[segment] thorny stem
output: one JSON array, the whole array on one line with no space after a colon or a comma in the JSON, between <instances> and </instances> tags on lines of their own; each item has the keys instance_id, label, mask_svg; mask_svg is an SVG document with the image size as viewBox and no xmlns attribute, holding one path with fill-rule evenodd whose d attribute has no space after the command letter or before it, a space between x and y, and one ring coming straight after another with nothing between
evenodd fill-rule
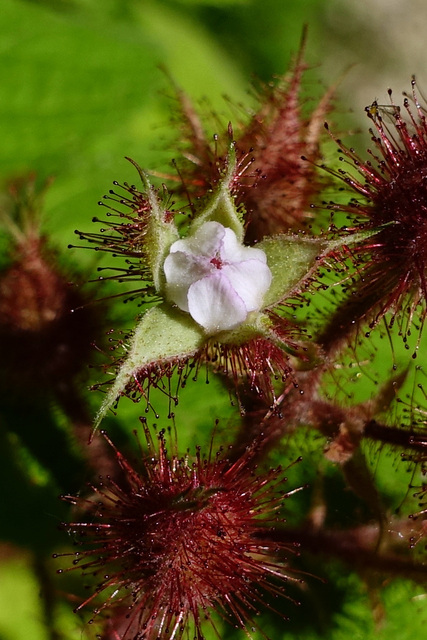
<instances>
[{"instance_id":1,"label":"thorny stem","mask_svg":"<svg viewBox=\"0 0 427 640\"><path fill-rule=\"evenodd\" d=\"M390 521L388 532L392 534L387 541L383 540L382 529L379 524L371 524L344 531L313 527L306 524L299 528L278 529L270 532L270 538L280 543L297 542L307 552L343 561L357 571L364 570L383 573L387 575L400 576L425 584L427 573L427 566L416 562L410 558L406 558L393 554L393 548L407 544L409 526L413 530L413 522L410 526L408 520Z\"/></svg>"},{"instance_id":2,"label":"thorny stem","mask_svg":"<svg viewBox=\"0 0 427 640\"><path fill-rule=\"evenodd\" d=\"M318 379L319 371L310 372L300 374L300 379L306 378L306 384L290 390L279 415L272 414L267 420L262 420L262 410L254 411L246 415L236 441L234 456L240 455L251 439L258 441L257 460L261 460L276 445L287 435L295 432L298 428L308 426L317 430L329 440L324 455L333 462L340 464L349 488L367 504L381 529L386 525L386 512L360 444L365 440L396 446L405 451L421 454L426 451L426 436L422 429L405 429L380 423L371 417L376 406L362 405L344 408L316 398L313 392L313 379ZM378 404L387 399L387 387L379 395Z\"/></svg>"},{"instance_id":3,"label":"thorny stem","mask_svg":"<svg viewBox=\"0 0 427 640\"><path fill-rule=\"evenodd\" d=\"M350 436L348 444L354 450L361 440L366 439L401 447L410 451L421 453L426 451L426 439L425 430L413 427L409 428L383 424L374 419L375 414L388 408L396 396L396 392L406 379L407 371L386 382L378 392L376 398L364 405L345 407L322 400L317 394L327 365L323 364L309 371L296 371L293 375L294 379L292 383L288 381L283 393L283 403L274 411L267 411L261 400L248 393L241 393L241 397L246 399L246 411L241 429L236 438L236 446L235 455L239 455L256 438L263 434L257 458L262 458L286 435L292 433L299 427L304 426L319 430L328 439L336 439L344 425ZM350 320L347 326L347 340L354 330L354 326ZM332 339L328 347L335 348L335 344ZM340 342L344 334L340 334Z\"/></svg>"}]
</instances>

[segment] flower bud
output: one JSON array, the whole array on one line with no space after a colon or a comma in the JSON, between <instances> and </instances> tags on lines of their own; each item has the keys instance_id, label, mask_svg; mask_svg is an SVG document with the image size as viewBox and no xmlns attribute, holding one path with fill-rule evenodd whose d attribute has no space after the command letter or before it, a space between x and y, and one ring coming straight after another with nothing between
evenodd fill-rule
<instances>
[{"instance_id":1,"label":"flower bud","mask_svg":"<svg viewBox=\"0 0 427 640\"><path fill-rule=\"evenodd\" d=\"M340 160L352 164L355 170L350 173L343 169L330 172L344 182L351 195L347 203L329 203L328 210L346 213L346 230L348 230L348 220L353 221L352 231L367 230L371 234L352 246L352 255L359 277L351 289L352 300L341 313L341 318L331 318L330 327L335 326L338 320L342 325L361 320L368 320L372 329L390 310L391 314L390 327L399 316L400 331L405 341L411 330L411 318L416 315L420 318L420 336L427 311L427 219L425 202L427 198L427 138L426 109L421 105L416 92L416 83L413 77L411 98L404 93L403 108L394 103L391 88L388 92L390 104L383 106L375 102L365 109L373 127L370 131L374 149L368 150L369 160L363 160L352 148L348 148L338 139Z\"/></svg>"},{"instance_id":2,"label":"flower bud","mask_svg":"<svg viewBox=\"0 0 427 640\"><path fill-rule=\"evenodd\" d=\"M253 467L255 445L234 462L224 455L222 449L215 455L203 456L197 447L195 456L168 455L164 434L160 432L158 453L146 428L150 455L143 459L139 469L134 468L115 448L117 459L126 480L119 485L107 477L91 487L93 494L89 499L65 495L65 499L83 510L84 520L62 525L73 535L81 549L68 555L74 558L72 570L78 568L97 579L92 594L76 610L92 604L94 613L110 613L105 638L119 637L123 640L138 638L153 640L172 638L179 640L191 628L193 637L201 638L205 621L211 622L211 612L216 609L224 619L248 632L255 624L253 618L264 598L264 592L287 597L282 582L296 579L288 567L284 554L292 551L292 546L269 541L270 527L282 526L281 503L290 493L284 491L285 471L278 467L263 475L256 473Z\"/></svg>"},{"instance_id":3,"label":"flower bud","mask_svg":"<svg viewBox=\"0 0 427 640\"><path fill-rule=\"evenodd\" d=\"M70 284L46 235L41 233L38 217L38 203L34 180L30 179L26 184L13 183L11 191L14 197L15 221L10 217L5 220L11 232L9 265L0 274L0 341L2 353L1 373L5 387L19 390L25 382L26 393L32 389L49 391L78 373L87 362L96 324L93 309L82 306L86 301L77 287Z\"/></svg>"}]
</instances>

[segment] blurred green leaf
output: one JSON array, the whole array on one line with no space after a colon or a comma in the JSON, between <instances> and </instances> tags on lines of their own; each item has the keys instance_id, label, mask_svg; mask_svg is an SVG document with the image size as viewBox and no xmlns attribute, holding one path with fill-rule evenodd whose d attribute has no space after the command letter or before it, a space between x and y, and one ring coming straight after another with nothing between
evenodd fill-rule
<instances>
[{"instance_id":1,"label":"blurred green leaf","mask_svg":"<svg viewBox=\"0 0 427 640\"><path fill-rule=\"evenodd\" d=\"M36 579L25 558L15 557L7 560L3 559L0 564L1 577L0 584L0 634L1 640L48 640L44 624L40 600L38 596L38 587Z\"/></svg>"},{"instance_id":2,"label":"blurred green leaf","mask_svg":"<svg viewBox=\"0 0 427 640\"><path fill-rule=\"evenodd\" d=\"M46 6L24 3L17 0L4 0L2 6L0 63L0 130L2 137L0 156L0 173L5 176L35 169L43 176L54 175L57 179L47 198L48 225L54 234L69 241L74 227L90 220L99 198L108 188L113 179L136 179L134 172L122 158L132 156L142 167L159 168L166 156L164 147L168 140L165 126L169 120L168 110L174 103L160 92L174 93L157 65L164 65L178 82L185 85L185 90L197 98L206 93L218 104L224 91L238 100L243 94L243 81L233 62L197 24L168 8L149 2L135 5L132 21L114 19L101 11L91 12L92 3L73 12L55 13Z\"/></svg>"}]
</instances>

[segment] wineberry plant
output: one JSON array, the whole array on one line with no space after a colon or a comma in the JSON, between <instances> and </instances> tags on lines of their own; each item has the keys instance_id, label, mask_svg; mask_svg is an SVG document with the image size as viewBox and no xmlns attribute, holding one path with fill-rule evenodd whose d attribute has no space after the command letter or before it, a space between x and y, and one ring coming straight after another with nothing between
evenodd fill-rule
<instances>
[{"instance_id":1,"label":"wineberry plant","mask_svg":"<svg viewBox=\"0 0 427 640\"><path fill-rule=\"evenodd\" d=\"M59 608L75 611L75 626L65 637L125 640L341 638L342 619L354 637L367 638L399 628L398 597L412 602L421 625L426 616L427 456L424 325L427 313L427 106L414 79L401 100L389 91L389 104L369 103L366 112L372 143L366 152L355 151L356 141L343 142L336 121L333 89L314 102L300 96L306 68L303 45L288 74L260 91L257 108L242 112L232 121L216 117L216 130L182 90L176 87L177 139L171 171L163 174L139 167L138 158L129 159L130 181L118 181L99 203L100 213L79 230L68 255L90 250L99 271L86 275L91 284L84 286L50 245L39 224L40 195L34 178L11 183L8 216L10 257L0 276L0 332L6 366L2 370L6 421L17 420L15 438L24 452L15 467L25 464L25 451L46 465L62 494L61 520L43 543L44 551L55 549L53 561L34 560L52 640ZM46 419L46 432L37 437L26 428L25 413L36 410ZM81 375L90 362L94 379L91 402L82 391ZM60 428L47 419L52 402L61 411ZM35 512L44 501L43 490L32 488ZM361 614L355 602L366 597L370 604ZM126 314L117 310L126 301Z\"/></svg>"}]
</instances>

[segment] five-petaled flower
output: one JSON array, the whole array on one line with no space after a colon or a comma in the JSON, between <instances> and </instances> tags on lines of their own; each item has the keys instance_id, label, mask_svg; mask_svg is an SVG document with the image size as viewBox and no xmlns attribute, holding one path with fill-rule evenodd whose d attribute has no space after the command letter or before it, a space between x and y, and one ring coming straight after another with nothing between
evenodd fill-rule
<instances>
[{"instance_id":1,"label":"five-petaled flower","mask_svg":"<svg viewBox=\"0 0 427 640\"><path fill-rule=\"evenodd\" d=\"M226 330L234 329L243 323L251 312L260 310L264 296L271 284L272 275L267 263L266 255L261 249L246 247L239 243L233 230L211 220L198 229L193 237L179 240L172 244L169 254L164 263L167 295L181 309L190 313L191 317L210 335Z\"/></svg>"},{"instance_id":2,"label":"five-petaled flower","mask_svg":"<svg viewBox=\"0 0 427 640\"><path fill-rule=\"evenodd\" d=\"M81 238L96 244L98 249L126 257L126 267L118 269L120 280L140 280L137 292L149 306L144 312L124 347L124 354L114 359L114 378L96 418L96 426L121 395L137 400L143 395L148 398L150 388L159 387L176 403L178 390L189 376L194 377L202 364L207 364L231 380L243 411L241 392L242 384L257 394L266 405L266 410L277 407L286 385L293 382L289 356L307 357L294 336L297 332L292 317L294 300L309 283L323 256L332 249L326 239L288 234L266 237L254 247L245 245L245 210L236 206L234 190L236 167L233 143L223 170L222 179L205 198L192 205L192 216L187 225L176 225L177 214L166 208L170 201L152 187L146 175L135 163L145 188L143 193L125 183L126 199L113 193L107 197L129 208L131 212L123 213L112 206L107 216L120 218L97 234L77 232ZM177 372L176 391L172 390L171 378Z\"/></svg>"}]
</instances>

